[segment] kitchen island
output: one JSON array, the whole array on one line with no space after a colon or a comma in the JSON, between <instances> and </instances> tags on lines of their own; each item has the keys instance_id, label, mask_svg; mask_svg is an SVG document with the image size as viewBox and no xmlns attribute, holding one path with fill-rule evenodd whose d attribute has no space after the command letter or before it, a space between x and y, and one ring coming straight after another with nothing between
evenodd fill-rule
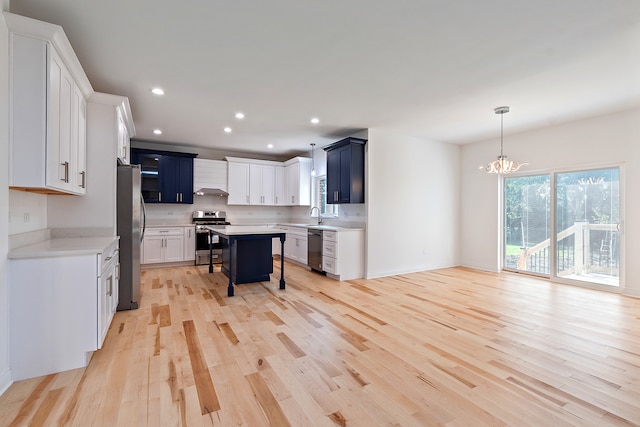
<instances>
[{"instance_id":1,"label":"kitchen island","mask_svg":"<svg viewBox=\"0 0 640 427\"><path fill-rule=\"evenodd\" d=\"M222 271L229 279L227 296L234 296L234 284L257 282L270 280L270 275L273 271L272 246L272 238L279 238L281 243L281 275L279 285L279 289L285 289L284 268L284 245L286 238L286 232L269 226L212 226L207 228L211 234L209 241L213 243L213 236L217 234L222 244ZM209 272L213 274L213 265L212 258L210 255ZM210 242L210 251L212 256L213 246Z\"/></svg>"}]
</instances>

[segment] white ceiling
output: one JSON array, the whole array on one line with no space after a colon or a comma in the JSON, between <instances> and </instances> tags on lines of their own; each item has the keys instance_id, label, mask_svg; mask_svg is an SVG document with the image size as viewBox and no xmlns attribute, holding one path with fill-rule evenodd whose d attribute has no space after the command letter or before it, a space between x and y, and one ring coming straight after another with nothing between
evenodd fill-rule
<instances>
[{"instance_id":1,"label":"white ceiling","mask_svg":"<svg viewBox=\"0 0 640 427\"><path fill-rule=\"evenodd\" d=\"M461 144L499 135L499 122L493 107L509 104L512 113L505 117L505 135L517 131L633 107L640 104L640 0L315 0L225 0L10 0L11 12L62 25L96 91L129 96L138 139L248 152L270 152L276 156L307 151L311 142L323 146L360 129L382 127L425 138ZM154 85L164 88L167 95L158 98L149 92ZM247 115L241 122L233 117L237 110ZM322 121L316 126L308 121L315 115ZM164 131L160 137L151 133L156 127ZM231 135L223 132L225 125L233 128Z\"/></svg>"}]
</instances>

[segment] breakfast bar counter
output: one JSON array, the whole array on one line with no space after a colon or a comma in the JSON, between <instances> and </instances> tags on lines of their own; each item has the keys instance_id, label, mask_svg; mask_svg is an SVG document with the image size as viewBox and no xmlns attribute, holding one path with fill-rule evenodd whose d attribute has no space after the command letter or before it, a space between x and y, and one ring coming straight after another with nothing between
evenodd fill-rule
<instances>
[{"instance_id":1,"label":"breakfast bar counter","mask_svg":"<svg viewBox=\"0 0 640 427\"><path fill-rule=\"evenodd\" d=\"M273 227L265 226L209 226L208 229L213 240L213 235L217 235L222 243L222 271L229 279L227 296L234 296L234 285L245 283L268 281L273 270L272 243L272 238L279 238L281 243L281 275L279 285L279 289L285 289L284 268L284 245L286 238L286 232ZM213 273L213 264L210 260L208 272ZM209 252L213 251L211 243Z\"/></svg>"}]
</instances>

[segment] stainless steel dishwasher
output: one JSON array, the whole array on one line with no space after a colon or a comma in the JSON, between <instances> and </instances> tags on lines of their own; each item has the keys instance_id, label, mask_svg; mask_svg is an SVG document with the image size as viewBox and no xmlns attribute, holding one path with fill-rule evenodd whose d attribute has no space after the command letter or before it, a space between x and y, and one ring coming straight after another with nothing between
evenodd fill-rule
<instances>
[{"instance_id":1,"label":"stainless steel dishwasher","mask_svg":"<svg viewBox=\"0 0 640 427\"><path fill-rule=\"evenodd\" d=\"M308 231L308 266L313 270L321 272L323 271L322 266L323 239L322 230L318 230L309 228Z\"/></svg>"}]
</instances>

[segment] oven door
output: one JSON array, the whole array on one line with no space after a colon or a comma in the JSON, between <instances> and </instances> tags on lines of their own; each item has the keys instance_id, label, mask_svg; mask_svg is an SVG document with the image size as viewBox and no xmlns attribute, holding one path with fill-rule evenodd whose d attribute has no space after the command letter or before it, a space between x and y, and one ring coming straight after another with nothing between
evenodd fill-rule
<instances>
[{"instance_id":1,"label":"oven door","mask_svg":"<svg viewBox=\"0 0 640 427\"><path fill-rule=\"evenodd\" d=\"M210 232L206 230L198 230L195 235L196 239L196 265L209 264L209 256L210 252L209 247ZM213 263L222 263L221 254L221 244L218 236L214 235L213 238L213 253L212 257Z\"/></svg>"}]
</instances>

